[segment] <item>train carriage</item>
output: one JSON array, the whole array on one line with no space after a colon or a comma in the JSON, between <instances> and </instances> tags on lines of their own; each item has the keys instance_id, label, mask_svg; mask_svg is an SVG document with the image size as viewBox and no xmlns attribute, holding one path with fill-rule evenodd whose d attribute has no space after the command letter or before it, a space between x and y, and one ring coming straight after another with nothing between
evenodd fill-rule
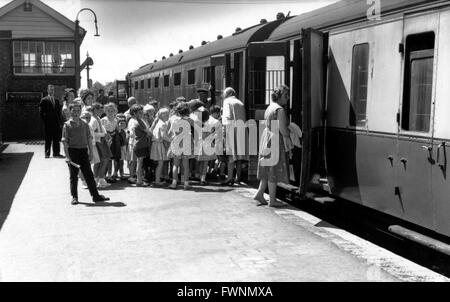
<instances>
[{"instance_id":1,"label":"train carriage","mask_svg":"<svg viewBox=\"0 0 450 302\"><path fill-rule=\"evenodd\" d=\"M263 19L260 24L244 29L237 28L233 35L226 37L218 36L217 40L209 43L203 42L201 47L192 48L185 52L180 50L178 54L146 65L132 73L129 77L132 93L142 103L150 97L159 100L163 105L167 105L177 97L182 95L187 99L197 98L196 90L201 87L211 89L211 98L217 98L220 104L219 93L227 86L232 86L236 89L238 96L245 101L245 91L246 87L245 74L245 54L247 44L254 41L264 41L270 34L285 19L281 18L270 23Z\"/></svg>"},{"instance_id":2,"label":"train carriage","mask_svg":"<svg viewBox=\"0 0 450 302\"><path fill-rule=\"evenodd\" d=\"M169 86L166 92L161 88L149 90L149 94L164 102L180 95L194 99L196 87L212 84L217 92L227 86L235 87L246 106L249 118L261 119L270 101L270 92L280 84L291 86L291 102L289 110L292 121L301 126L304 133L302 149L295 149L291 164L291 183L279 185L304 195L322 185L330 194L381 212L445 236L450 236L450 221L447 216L450 211L450 185L447 174L447 154L450 141L450 101L450 85L446 85L450 71L450 0L385 0L377 1L347 0L305 14L259 25L190 51L144 67L130 75L135 96L145 92L145 79L167 75L171 86L175 73L181 73L183 80L178 90ZM203 68L215 69L209 83L197 80ZM196 83L187 84L190 70L195 70Z\"/></svg>"},{"instance_id":3,"label":"train carriage","mask_svg":"<svg viewBox=\"0 0 450 302\"><path fill-rule=\"evenodd\" d=\"M293 18L279 26L273 33L264 47L274 53L273 48L290 48L290 52L284 59L290 61L284 71L292 88L292 119L300 122L305 133L300 172L301 178L300 191L305 194L311 186L317 184L317 175L328 180L327 186L332 194L412 223L446 236L450 236L450 222L447 216L450 206L449 194L450 184L447 179L447 157L449 134L448 119L450 105L447 100L450 92L447 83L450 62L449 39L450 1L400 1L381 1L379 16L371 16L374 7L364 1L342 1L327 7ZM258 104L248 104L258 110Z\"/></svg>"}]
</instances>

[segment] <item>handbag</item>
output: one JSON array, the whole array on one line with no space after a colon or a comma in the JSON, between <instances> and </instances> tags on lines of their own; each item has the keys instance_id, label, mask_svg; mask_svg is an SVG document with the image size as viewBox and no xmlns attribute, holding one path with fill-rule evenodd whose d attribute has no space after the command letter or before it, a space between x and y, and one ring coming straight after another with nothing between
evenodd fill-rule
<instances>
[{"instance_id":1,"label":"handbag","mask_svg":"<svg viewBox=\"0 0 450 302\"><path fill-rule=\"evenodd\" d=\"M99 154L100 159L111 159L113 156L107 141L105 137L101 137L100 140L100 142L96 142L96 146ZM104 133L103 131L103 127L101 123L97 117L96 119L99 124L100 133Z\"/></svg>"}]
</instances>

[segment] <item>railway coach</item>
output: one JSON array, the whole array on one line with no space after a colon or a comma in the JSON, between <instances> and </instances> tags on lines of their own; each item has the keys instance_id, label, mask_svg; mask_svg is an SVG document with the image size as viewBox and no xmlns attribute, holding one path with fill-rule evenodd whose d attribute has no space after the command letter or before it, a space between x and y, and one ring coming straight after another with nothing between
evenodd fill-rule
<instances>
[{"instance_id":1,"label":"railway coach","mask_svg":"<svg viewBox=\"0 0 450 302\"><path fill-rule=\"evenodd\" d=\"M450 199L447 152L450 141L450 101L450 87L447 83L450 75L450 0L385 0L377 1L347 0L308 13L263 24L238 32L231 36L143 67L131 74L130 80L136 97L148 90L156 77L163 82L168 74L169 83L158 90L150 90L149 94L160 100L171 100L180 95L193 99L197 87L212 85L215 91L227 86L234 86L245 103L249 118L261 119L270 100L270 92L281 83L291 86L291 101L289 110L292 121L300 125L304 133L302 149L296 149L291 163L293 183L280 185L304 195L322 185L330 194L389 215L435 235L450 236ZM183 75L181 85L176 79L176 73Z\"/></svg>"},{"instance_id":2,"label":"railway coach","mask_svg":"<svg viewBox=\"0 0 450 302\"><path fill-rule=\"evenodd\" d=\"M278 61L279 71L284 72L292 88L291 109L293 119L301 124L305 135L301 161L300 193L304 194L322 178L331 194L390 215L437 234L450 236L450 185L447 155L450 138L450 101L450 86L448 82L450 70L450 1L378 1L380 10L374 9L375 1L340 1L315 11L292 18L276 28L266 42L252 43L248 46L249 64L266 56L266 61ZM261 98L249 96L249 109L256 117L264 108ZM265 73L274 72L266 68ZM266 83L260 89L268 88ZM287 47L288 55L283 56Z\"/></svg>"},{"instance_id":3,"label":"railway coach","mask_svg":"<svg viewBox=\"0 0 450 302\"><path fill-rule=\"evenodd\" d=\"M187 99L197 98L196 90L201 87L211 90L211 96L214 100L226 86L234 87L239 97L245 101L246 81L245 82L246 47L248 43L256 41L264 41L277 26L288 19L281 14L277 14L277 20L269 22L263 18L259 24L245 29L237 28L233 35L226 37L218 36L217 40L209 43L203 41L201 46L196 48L192 46L185 53L181 49L177 55L171 54L161 60L143 66L130 74L128 78L131 95L135 96L141 103L151 97L160 101L162 105L167 105L179 96L183 96ZM220 99L216 100L220 106Z\"/></svg>"}]
</instances>

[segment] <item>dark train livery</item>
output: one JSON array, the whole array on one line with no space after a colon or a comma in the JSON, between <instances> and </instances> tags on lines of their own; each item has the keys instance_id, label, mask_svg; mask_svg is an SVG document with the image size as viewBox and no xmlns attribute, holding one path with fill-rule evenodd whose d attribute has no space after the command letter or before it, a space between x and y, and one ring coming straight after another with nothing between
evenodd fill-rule
<instances>
[{"instance_id":1,"label":"dark train livery","mask_svg":"<svg viewBox=\"0 0 450 302\"><path fill-rule=\"evenodd\" d=\"M304 132L303 149L297 150L293 160L293 183L303 195L326 179L326 188L331 194L390 215L446 236L450 236L450 185L447 156L450 140L450 1L396 0L367 1L363 0L350 0L341 2L295 17L278 16L276 21L262 23L221 39L142 67L128 76L132 95L142 99L151 96L166 104L179 95L194 99L196 87L211 87L213 97L226 86L235 87L246 106L249 118L261 119L269 101L270 90L282 83L291 86L291 120L301 126Z\"/></svg>"}]
</instances>

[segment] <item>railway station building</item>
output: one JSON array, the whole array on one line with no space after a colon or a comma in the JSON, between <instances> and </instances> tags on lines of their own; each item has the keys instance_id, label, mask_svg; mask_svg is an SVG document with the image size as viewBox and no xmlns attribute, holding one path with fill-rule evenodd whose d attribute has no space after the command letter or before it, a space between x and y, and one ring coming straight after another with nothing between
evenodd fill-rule
<instances>
[{"instance_id":1,"label":"railway station building","mask_svg":"<svg viewBox=\"0 0 450 302\"><path fill-rule=\"evenodd\" d=\"M81 44L77 46L75 42L75 23L42 2L37 0L15 0L0 8L0 141L16 141L43 138L43 128L39 114L39 103L41 98L46 95L48 83L55 85L57 98L62 102L63 93L65 88L75 88L76 81L75 66L81 64L75 61L75 51ZM86 33L84 29L80 28L79 33L80 41L82 41Z\"/></svg>"}]
</instances>

